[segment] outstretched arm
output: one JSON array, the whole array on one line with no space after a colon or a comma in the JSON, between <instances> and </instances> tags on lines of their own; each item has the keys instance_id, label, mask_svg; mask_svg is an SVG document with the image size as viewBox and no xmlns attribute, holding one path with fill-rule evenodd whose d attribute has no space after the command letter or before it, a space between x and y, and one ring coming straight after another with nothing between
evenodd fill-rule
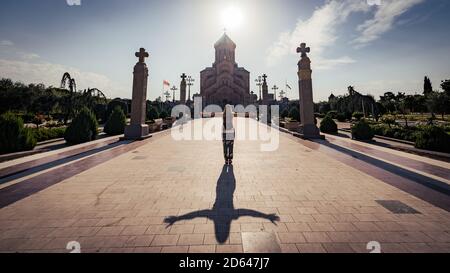
<instances>
[{"instance_id":1,"label":"outstretched arm","mask_svg":"<svg viewBox=\"0 0 450 273\"><path fill-rule=\"evenodd\" d=\"M164 222L168 224L168 226L172 226L174 224L179 221L186 220L191 220L195 218L208 218L211 212L210 210L202 210L200 211L195 211L184 215L178 216L170 216L165 218L164 221Z\"/></svg>"},{"instance_id":2,"label":"outstretched arm","mask_svg":"<svg viewBox=\"0 0 450 273\"><path fill-rule=\"evenodd\" d=\"M280 218L275 214L266 214L258 211L246 209L240 209L238 210L239 214L239 217L244 216L248 216L252 217L261 218L269 220L273 223L275 224L275 222L280 220Z\"/></svg>"}]
</instances>

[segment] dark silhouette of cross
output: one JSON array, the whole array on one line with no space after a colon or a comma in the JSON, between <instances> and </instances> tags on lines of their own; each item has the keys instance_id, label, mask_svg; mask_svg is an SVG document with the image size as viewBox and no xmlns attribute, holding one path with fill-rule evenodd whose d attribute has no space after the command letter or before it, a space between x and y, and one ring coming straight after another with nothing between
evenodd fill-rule
<instances>
[{"instance_id":1,"label":"dark silhouette of cross","mask_svg":"<svg viewBox=\"0 0 450 273\"><path fill-rule=\"evenodd\" d=\"M307 57L307 53L310 53L310 47L306 47L306 43L301 43L300 47L297 48L297 53L301 53L301 57L304 58L302 57Z\"/></svg>"},{"instance_id":2,"label":"dark silhouette of cross","mask_svg":"<svg viewBox=\"0 0 450 273\"><path fill-rule=\"evenodd\" d=\"M269 220L276 225L275 221L279 221L279 217L275 214L266 214L254 210L244 209L235 209L233 201L234 193L236 186L236 180L234 174L232 165L224 165L222 172L218 180L216 190L216 199L212 209L195 211L181 216L172 216L165 218L164 222L168 224L167 228L179 221L187 220L191 220L195 218L207 218L214 222L216 240L220 243L225 243L229 237L230 229L232 221L237 220L241 217L247 216L261 218Z\"/></svg>"},{"instance_id":3,"label":"dark silhouette of cross","mask_svg":"<svg viewBox=\"0 0 450 273\"><path fill-rule=\"evenodd\" d=\"M266 79L269 77L265 74L262 75L263 81L265 83L266 83Z\"/></svg>"},{"instance_id":4,"label":"dark silhouette of cross","mask_svg":"<svg viewBox=\"0 0 450 273\"><path fill-rule=\"evenodd\" d=\"M140 51L135 53L135 56L139 58L139 63L143 63L145 62L145 58L148 58L149 57L149 53L145 51L145 49L144 48L140 48Z\"/></svg>"},{"instance_id":5,"label":"dark silhouette of cross","mask_svg":"<svg viewBox=\"0 0 450 273\"><path fill-rule=\"evenodd\" d=\"M182 80L185 81L187 77L187 76L184 72L181 76Z\"/></svg>"}]
</instances>

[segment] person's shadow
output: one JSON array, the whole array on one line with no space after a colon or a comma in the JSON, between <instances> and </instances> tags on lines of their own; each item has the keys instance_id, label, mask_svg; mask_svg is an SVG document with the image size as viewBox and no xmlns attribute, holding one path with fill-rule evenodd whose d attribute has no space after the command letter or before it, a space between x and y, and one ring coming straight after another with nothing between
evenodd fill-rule
<instances>
[{"instance_id":1,"label":"person's shadow","mask_svg":"<svg viewBox=\"0 0 450 273\"><path fill-rule=\"evenodd\" d=\"M187 220L191 220L195 218L207 218L213 221L214 223L216 239L221 244L226 242L229 236L231 223L232 221L244 216L248 216L262 218L269 220L273 223L280 220L276 214L265 214L257 211L246 209L234 209L233 197L236 186L236 180L234 174L232 165L224 165L222 172L217 183L216 192L216 200L212 209L196 211L180 216L172 216L165 218L164 222L168 224L168 228L178 221Z\"/></svg>"}]
</instances>

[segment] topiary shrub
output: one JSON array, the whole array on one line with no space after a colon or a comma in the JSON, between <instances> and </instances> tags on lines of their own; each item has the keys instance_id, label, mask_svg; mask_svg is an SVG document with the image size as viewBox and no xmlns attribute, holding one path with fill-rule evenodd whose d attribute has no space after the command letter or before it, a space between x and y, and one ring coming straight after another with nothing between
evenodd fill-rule
<instances>
[{"instance_id":1,"label":"topiary shrub","mask_svg":"<svg viewBox=\"0 0 450 273\"><path fill-rule=\"evenodd\" d=\"M118 98L115 99L108 103L105 116L107 120L109 118L114 110L117 106L121 107L121 108L126 116L129 114L128 111L128 106L126 102Z\"/></svg>"},{"instance_id":2,"label":"topiary shrub","mask_svg":"<svg viewBox=\"0 0 450 273\"><path fill-rule=\"evenodd\" d=\"M330 117L332 116L327 115L321 122L320 127L321 132L326 133L332 134L336 134L338 131L338 127L334 120Z\"/></svg>"},{"instance_id":3,"label":"topiary shrub","mask_svg":"<svg viewBox=\"0 0 450 273\"><path fill-rule=\"evenodd\" d=\"M338 112L334 110L330 111L326 114L329 116L333 119L336 119L338 114Z\"/></svg>"},{"instance_id":4,"label":"topiary shrub","mask_svg":"<svg viewBox=\"0 0 450 273\"><path fill-rule=\"evenodd\" d=\"M338 113L336 119L340 122L345 122L347 120L346 115L342 113Z\"/></svg>"},{"instance_id":5,"label":"topiary shrub","mask_svg":"<svg viewBox=\"0 0 450 273\"><path fill-rule=\"evenodd\" d=\"M117 106L112 113L104 127L104 132L109 135L119 135L124 133L126 124L126 117L121 107Z\"/></svg>"},{"instance_id":6,"label":"topiary shrub","mask_svg":"<svg viewBox=\"0 0 450 273\"><path fill-rule=\"evenodd\" d=\"M0 116L0 154L10 153L31 150L36 146L36 141L30 128L25 128L24 124L22 119L17 117L13 113L8 112Z\"/></svg>"},{"instance_id":7,"label":"topiary shrub","mask_svg":"<svg viewBox=\"0 0 450 273\"><path fill-rule=\"evenodd\" d=\"M152 106L148 106L147 111L147 116L146 114L147 120L148 120L152 122L156 119L160 118L159 117L159 114L156 108Z\"/></svg>"},{"instance_id":8,"label":"topiary shrub","mask_svg":"<svg viewBox=\"0 0 450 273\"><path fill-rule=\"evenodd\" d=\"M352 117L358 121L360 121L364 116L364 114L360 112L354 112L352 115Z\"/></svg>"},{"instance_id":9,"label":"topiary shrub","mask_svg":"<svg viewBox=\"0 0 450 273\"><path fill-rule=\"evenodd\" d=\"M416 148L449 153L450 151L450 135L447 134L443 128L435 126L426 126L416 134L416 139L415 146Z\"/></svg>"},{"instance_id":10,"label":"topiary shrub","mask_svg":"<svg viewBox=\"0 0 450 273\"><path fill-rule=\"evenodd\" d=\"M78 144L87 142L91 141L95 139L98 133L98 123L95 116L88 108L84 107L72 122L65 132L65 140L70 144Z\"/></svg>"},{"instance_id":11,"label":"topiary shrub","mask_svg":"<svg viewBox=\"0 0 450 273\"><path fill-rule=\"evenodd\" d=\"M369 140L373 139L374 135L374 131L369 124L365 119L362 119L362 120L353 125L351 129L352 137L353 139L360 140Z\"/></svg>"},{"instance_id":12,"label":"topiary shrub","mask_svg":"<svg viewBox=\"0 0 450 273\"><path fill-rule=\"evenodd\" d=\"M289 118L290 118L296 121L300 121L300 115L299 110L295 107L291 109L289 113Z\"/></svg>"},{"instance_id":13,"label":"topiary shrub","mask_svg":"<svg viewBox=\"0 0 450 273\"><path fill-rule=\"evenodd\" d=\"M165 110L164 110L163 109L159 115L159 118L161 119L165 119L170 116L169 115Z\"/></svg>"},{"instance_id":14,"label":"topiary shrub","mask_svg":"<svg viewBox=\"0 0 450 273\"><path fill-rule=\"evenodd\" d=\"M287 108L285 109L281 112L281 118L284 119L288 117L289 116L289 112Z\"/></svg>"}]
</instances>

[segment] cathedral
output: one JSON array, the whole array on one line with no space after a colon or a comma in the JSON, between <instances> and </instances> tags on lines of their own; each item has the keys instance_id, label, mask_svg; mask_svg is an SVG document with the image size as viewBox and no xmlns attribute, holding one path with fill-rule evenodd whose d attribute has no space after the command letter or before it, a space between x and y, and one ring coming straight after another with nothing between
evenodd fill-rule
<instances>
[{"instance_id":1,"label":"cathedral","mask_svg":"<svg viewBox=\"0 0 450 273\"><path fill-rule=\"evenodd\" d=\"M246 106L252 102L252 96L250 93L250 72L243 68L238 66L235 60L235 53L236 45L229 37L226 33L215 43L215 61L212 66L207 68L200 72L200 76L201 80L200 85L200 94L203 99L204 106L214 104L224 107L226 104L230 104L234 106L240 104Z\"/></svg>"}]
</instances>

